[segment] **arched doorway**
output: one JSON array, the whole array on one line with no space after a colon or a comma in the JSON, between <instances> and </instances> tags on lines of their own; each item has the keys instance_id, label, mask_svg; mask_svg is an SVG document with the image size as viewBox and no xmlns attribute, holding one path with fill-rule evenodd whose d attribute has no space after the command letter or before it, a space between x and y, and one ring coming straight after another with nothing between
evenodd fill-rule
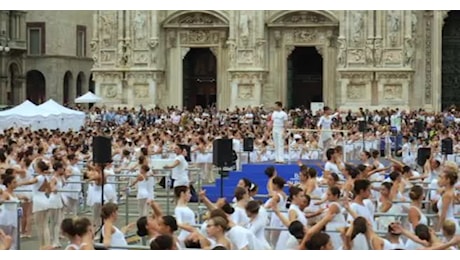
<instances>
[{"instance_id":1,"label":"arched doorway","mask_svg":"<svg viewBox=\"0 0 460 260\"><path fill-rule=\"evenodd\" d=\"M200 106L204 108L215 105L217 98L217 65L216 58L209 48L191 48L183 60L183 105L189 109L192 109L196 106Z\"/></svg>"},{"instance_id":2,"label":"arched doorway","mask_svg":"<svg viewBox=\"0 0 460 260\"><path fill-rule=\"evenodd\" d=\"M445 23L442 32L442 110L452 105L454 105L460 108L460 40L460 35L458 32L458 28L460 28L460 11L450 11L447 18L445 19Z\"/></svg>"},{"instance_id":3,"label":"arched doorway","mask_svg":"<svg viewBox=\"0 0 460 260\"><path fill-rule=\"evenodd\" d=\"M91 73L89 78L88 89L90 91L95 94L95 83L93 79L93 74Z\"/></svg>"},{"instance_id":4,"label":"arched doorway","mask_svg":"<svg viewBox=\"0 0 460 260\"><path fill-rule=\"evenodd\" d=\"M9 67L8 75L9 79L9 88L7 91L7 104L10 105L14 105L18 103L19 103L19 96L20 84L18 80L20 73L19 67L16 63L12 63Z\"/></svg>"},{"instance_id":5,"label":"arched doorway","mask_svg":"<svg viewBox=\"0 0 460 260\"><path fill-rule=\"evenodd\" d=\"M287 57L287 104L289 108L304 107L309 108L311 102L323 102L323 81L322 77L323 73L323 61L322 57L318 52L315 47L295 47L291 54Z\"/></svg>"},{"instance_id":6,"label":"arched doorway","mask_svg":"<svg viewBox=\"0 0 460 260\"><path fill-rule=\"evenodd\" d=\"M70 98L71 85L73 78L72 73L69 71L67 71L64 76L63 85L63 104L65 105L69 104Z\"/></svg>"},{"instance_id":7,"label":"arched doorway","mask_svg":"<svg viewBox=\"0 0 460 260\"><path fill-rule=\"evenodd\" d=\"M78 97L82 95L83 93L84 86L86 79L85 81L85 76L83 72L79 72L79 73L77 77L76 88L76 97Z\"/></svg>"},{"instance_id":8,"label":"arched doorway","mask_svg":"<svg viewBox=\"0 0 460 260\"><path fill-rule=\"evenodd\" d=\"M27 72L26 77L26 93L27 99L36 104L39 104L45 101L46 101L46 83L44 75L39 71L35 70L32 70Z\"/></svg>"}]
</instances>

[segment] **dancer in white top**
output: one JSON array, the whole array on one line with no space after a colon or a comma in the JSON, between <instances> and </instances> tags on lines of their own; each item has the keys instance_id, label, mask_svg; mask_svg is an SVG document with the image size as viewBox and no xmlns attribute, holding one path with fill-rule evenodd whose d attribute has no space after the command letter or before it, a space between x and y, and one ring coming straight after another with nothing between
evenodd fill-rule
<instances>
[{"instance_id":1,"label":"dancer in white top","mask_svg":"<svg viewBox=\"0 0 460 260\"><path fill-rule=\"evenodd\" d=\"M261 204L257 201L252 200L248 202L245 209L248 216L250 220L248 225L248 229L254 234L255 238L254 245L256 250L268 250L272 248L265 237L265 228L268 222L267 214L261 214L261 208L262 210Z\"/></svg>"},{"instance_id":2,"label":"dancer in white top","mask_svg":"<svg viewBox=\"0 0 460 260\"><path fill-rule=\"evenodd\" d=\"M271 198L269 203L271 203L274 205L281 211L285 210L286 206L287 196L283 190L284 186L286 182L282 177L276 176L270 179L272 184L268 186L272 187L271 188ZM280 228L285 226L277 216L275 212L271 212L270 227L276 227ZM270 244L275 245L279 238L280 231L276 230L272 230L270 233Z\"/></svg>"},{"instance_id":3,"label":"dancer in white top","mask_svg":"<svg viewBox=\"0 0 460 260\"><path fill-rule=\"evenodd\" d=\"M21 227L20 229L21 233L21 237L31 238L32 211L32 185L23 186L18 188L25 191L16 193L21 196L25 196L26 200L21 203L21 206L23 210L23 215L21 219ZM28 182L34 178L33 173L34 175L34 170L31 166L32 161L28 158L24 158L21 163L23 168L27 170L17 173L17 179L18 183Z\"/></svg>"},{"instance_id":4,"label":"dancer in white top","mask_svg":"<svg viewBox=\"0 0 460 260\"><path fill-rule=\"evenodd\" d=\"M235 211L231 216L232 221L237 225L244 226L245 226L249 223L249 219L246 213L245 208L249 200L249 196L248 191L244 188L240 187L236 187L234 194L236 199L236 202L234 206Z\"/></svg>"},{"instance_id":5,"label":"dancer in white top","mask_svg":"<svg viewBox=\"0 0 460 260\"><path fill-rule=\"evenodd\" d=\"M62 194L65 206L66 213L68 214L77 215L79 206L79 202L80 194L82 190L82 184L80 183L82 179L82 175L80 169L77 164L79 159L73 154L69 154L67 157L68 163L68 167L69 175L66 176L66 181L71 183L66 183L66 189L74 191L73 192L69 192Z\"/></svg>"},{"instance_id":6,"label":"dancer in white top","mask_svg":"<svg viewBox=\"0 0 460 260\"><path fill-rule=\"evenodd\" d=\"M64 235L69 239L70 244L66 246L65 250L94 250L93 243L94 237L94 233L91 222L88 218L84 217L75 217L73 218L67 218L62 221L60 225L61 230Z\"/></svg>"},{"instance_id":7,"label":"dancer in white top","mask_svg":"<svg viewBox=\"0 0 460 260\"><path fill-rule=\"evenodd\" d=\"M438 184L445 189L440 199L438 200L437 205L439 210L438 214L439 216L439 220L437 230L441 230L442 225L443 225L445 220L452 220L456 225L456 233L460 234L458 222L455 218L454 213L454 204L456 196L454 187L457 182L458 178L458 172L454 170L446 167L440 177Z\"/></svg>"},{"instance_id":8,"label":"dancer in white top","mask_svg":"<svg viewBox=\"0 0 460 260\"><path fill-rule=\"evenodd\" d=\"M16 250L17 240L18 225L17 216L17 212L19 204L19 199L28 199L23 196L17 195L13 192L17 185L17 181L13 175L8 176L4 177L3 184L6 188L0 197L0 201L4 201L4 203L0 205L0 230L4 230L5 234L11 236L12 240L12 243L9 250Z\"/></svg>"},{"instance_id":9,"label":"dancer in white top","mask_svg":"<svg viewBox=\"0 0 460 260\"><path fill-rule=\"evenodd\" d=\"M288 115L282 109L282 103L278 101L279 102L275 102L275 109L271 116L273 122L273 126L272 131L274 145L275 155L275 163L284 163L284 142L285 144L284 138L286 123L288 119Z\"/></svg>"},{"instance_id":10,"label":"dancer in white top","mask_svg":"<svg viewBox=\"0 0 460 260\"><path fill-rule=\"evenodd\" d=\"M187 239L190 234L189 230L193 230L196 223L196 218L195 214L188 206L188 202L190 201L191 195L190 190L188 186L176 186L174 189L175 199L176 197L177 204L174 211L176 219L178 226L182 229L178 237L179 241L182 243Z\"/></svg>"},{"instance_id":11,"label":"dancer in white top","mask_svg":"<svg viewBox=\"0 0 460 260\"><path fill-rule=\"evenodd\" d=\"M408 211L408 215L409 229L412 233L414 231L416 226L420 224L428 225L428 220L424 213L422 211L422 201L424 197L423 195L424 191L422 187L418 185L416 185L412 187L410 191L409 196L412 202Z\"/></svg>"},{"instance_id":12,"label":"dancer in white top","mask_svg":"<svg viewBox=\"0 0 460 260\"><path fill-rule=\"evenodd\" d=\"M341 193L339 188L335 186L328 188L327 194L327 198L328 202L326 214L331 214L334 216L330 222L326 226L326 231L332 231L329 234L334 250L338 250L342 246L343 242L341 237L338 231L343 228L347 226L347 222L346 221L343 213L344 209L342 207L338 202Z\"/></svg>"},{"instance_id":13,"label":"dancer in white top","mask_svg":"<svg viewBox=\"0 0 460 260\"><path fill-rule=\"evenodd\" d=\"M60 224L63 218L63 210L64 208L61 191L64 185L64 178L65 170L64 165L58 161L53 164L54 175L50 179L50 183L51 193L49 197L50 209L50 223L52 228L51 231L51 240L53 248L57 248L61 247L60 240L59 242L60 234Z\"/></svg>"},{"instance_id":14,"label":"dancer in white top","mask_svg":"<svg viewBox=\"0 0 460 260\"><path fill-rule=\"evenodd\" d=\"M126 246L128 245L123 232L115 226L115 224L118 218L118 208L117 204L111 203L110 202L102 206L101 212L101 216L104 222L102 229L102 233L103 243L106 248L113 246Z\"/></svg>"},{"instance_id":15,"label":"dancer in white top","mask_svg":"<svg viewBox=\"0 0 460 260\"><path fill-rule=\"evenodd\" d=\"M324 113L320 118L317 124L318 130L320 130L321 135L320 136L319 146L324 149L328 149L330 146L332 142L332 128L333 118L335 118L338 114L339 113L333 114L332 113L332 109L326 106L323 108Z\"/></svg>"},{"instance_id":16,"label":"dancer in white top","mask_svg":"<svg viewBox=\"0 0 460 260\"><path fill-rule=\"evenodd\" d=\"M190 184L190 181L187 169L188 167L188 163L185 158L183 154L184 154L184 150L178 145L175 145L174 150L176 156L174 160L174 163L171 165L164 166L164 169L172 169L172 172L171 177L173 181L173 187L183 186L187 186L187 188Z\"/></svg>"},{"instance_id":17,"label":"dancer in white top","mask_svg":"<svg viewBox=\"0 0 460 260\"><path fill-rule=\"evenodd\" d=\"M149 166L143 165L142 165L140 169L139 174L136 179L130 186L131 187L135 186L137 183L137 195L136 199L138 200L139 216L139 217L146 216L147 216L148 212L148 206L151 200L153 200L153 188L148 187L154 184L148 179L152 178L154 177L149 176L150 170Z\"/></svg>"}]
</instances>

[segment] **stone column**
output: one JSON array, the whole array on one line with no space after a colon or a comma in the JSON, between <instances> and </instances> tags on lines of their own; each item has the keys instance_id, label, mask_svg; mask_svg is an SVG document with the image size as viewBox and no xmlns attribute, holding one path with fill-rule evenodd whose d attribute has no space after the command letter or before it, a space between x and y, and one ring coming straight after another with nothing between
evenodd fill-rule
<instances>
[{"instance_id":1,"label":"stone column","mask_svg":"<svg viewBox=\"0 0 460 260\"><path fill-rule=\"evenodd\" d=\"M257 40L264 39L265 25L265 11L263 10L261 10L256 13L258 16L257 36L256 38Z\"/></svg>"},{"instance_id":2,"label":"stone column","mask_svg":"<svg viewBox=\"0 0 460 260\"><path fill-rule=\"evenodd\" d=\"M236 16L235 13L239 11L234 10L230 10L229 13L230 14L229 21L229 40L235 40L235 29L236 24L235 17Z\"/></svg>"},{"instance_id":3,"label":"stone column","mask_svg":"<svg viewBox=\"0 0 460 260\"><path fill-rule=\"evenodd\" d=\"M97 39L98 38L98 34L100 30L100 27L98 19L99 13L101 11L94 11L93 16L93 27L92 36L93 40Z\"/></svg>"},{"instance_id":4,"label":"stone column","mask_svg":"<svg viewBox=\"0 0 460 260\"><path fill-rule=\"evenodd\" d=\"M441 111L441 104L442 78L442 29L444 20L443 11L434 11L432 36L432 71L432 99L433 109L437 111Z\"/></svg>"},{"instance_id":5,"label":"stone column","mask_svg":"<svg viewBox=\"0 0 460 260\"><path fill-rule=\"evenodd\" d=\"M3 105L9 105L8 102L7 94L8 90L8 80L7 76L0 76L0 104Z\"/></svg>"},{"instance_id":6,"label":"stone column","mask_svg":"<svg viewBox=\"0 0 460 260\"><path fill-rule=\"evenodd\" d=\"M182 99L183 91L182 86L183 74L182 67L183 57L181 54L182 51L180 47L177 47L177 33L174 31L169 31L167 34L168 47L167 54L168 65L167 74L167 80L166 87L168 91L169 102L164 101L163 105L177 105L178 107L182 107L183 100Z\"/></svg>"}]
</instances>

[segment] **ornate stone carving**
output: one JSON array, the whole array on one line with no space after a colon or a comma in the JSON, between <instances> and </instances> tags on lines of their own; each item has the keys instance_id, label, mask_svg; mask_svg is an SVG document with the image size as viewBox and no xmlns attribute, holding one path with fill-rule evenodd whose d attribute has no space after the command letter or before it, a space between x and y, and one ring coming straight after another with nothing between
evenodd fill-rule
<instances>
[{"instance_id":1,"label":"ornate stone carving","mask_svg":"<svg viewBox=\"0 0 460 260\"><path fill-rule=\"evenodd\" d=\"M415 48L414 44L414 40L411 38L406 38L404 42L404 55L403 66L407 66L410 67L413 65L414 57L414 48Z\"/></svg>"},{"instance_id":2,"label":"ornate stone carving","mask_svg":"<svg viewBox=\"0 0 460 260\"><path fill-rule=\"evenodd\" d=\"M133 89L134 93L134 97L137 99L142 99L149 98L149 86L146 84L135 84Z\"/></svg>"},{"instance_id":3,"label":"ornate stone carving","mask_svg":"<svg viewBox=\"0 0 460 260\"><path fill-rule=\"evenodd\" d=\"M385 50L383 53L383 59L384 63L389 64L401 64L402 60L402 51L400 50Z\"/></svg>"},{"instance_id":4,"label":"ornate stone carving","mask_svg":"<svg viewBox=\"0 0 460 260\"><path fill-rule=\"evenodd\" d=\"M200 12L190 12L192 13L187 13L176 18L170 22L169 21L169 25L184 25L201 26L220 25L224 25L225 23L221 20L214 16L206 13Z\"/></svg>"},{"instance_id":5,"label":"ornate stone carving","mask_svg":"<svg viewBox=\"0 0 460 260\"><path fill-rule=\"evenodd\" d=\"M347 79L358 82L367 81L371 79L372 79L372 73L360 72L343 72L340 74L342 79Z\"/></svg>"},{"instance_id":6,"label":"ornate stone carving","mask_svg":"<svg viewBox=\"0 0 460 260\"><path fill-rule=\"evenodd\" d=\"M151 38L149 41L148 45L150 49L150 52L151 56L150 61L152 65L156 65L157 63L158 50L159 40L156 38Z\"/></svg>"},{"instance_id":7,"label":"ornate stone carving","mask_svg":"<svg viewBox=\"0 0 460 260\"><path fill-rule=\"evenodd\" d=\"M338 46L339 44L337 59L338 66L343 67L344 67L346 63L347 51L347 43L346 39L340 38L338 40Z\"/></svg>"},{"instance_id":8,"label":"ornate stone carving","mask_svg":"<svg viewBox=\"0 0 460 260\"><path fill-rule=\"evenodd\" d=\"M364 35L364 11L355 11L351 12L351 37L354 44L357 45L359 44Z\"/></svg>"},{"instance_id":9,"label":"ornate stone carving","mask_svg":"<svg viewBox=\"0 0 460 260\"><path fill-rule=\"evenodd\" d=\"M347 86L347 88L346 95L348 100L358 100L363 99L363 93L365 93L365 84L351 84Z\"/></svg>"},{"instance_id":10,"label":"ornate stone carving","mask_svg":"<svg viewBox=\"0 0 460 260\"><path fill-rule=\"evenodd\" d=\"M189 30L181 32L180 33L180 40L181 44L219 44L220 42L220 33L219 31L215 31L201 30L197 29L199 30Z\"/></svg>"},{"instance_id":11,"label":"ornate stone carving","mask_svg":"<svg viewBox=\"0 0 460 260\"><path fill-rule=\"evenodd\" d=\"M232 72L231 75L230 80L239 82L241 84L250 84L261 83L265 82L266 78L266 73L264 72Z\"/></svg>"},{"instance_id":12,"label":"ornate stone carving","mask_svg":"<svg viewBox=\"0 0 460 260\"><path fill-rule=\"evenodd\" d=\"M253 84L238 84L238 90L237 95L239 99L245 100L249 100L254 98L254 91L255 85Z\"/></svg>"},{"instance_id":13,"label":"ornate stone carving","mask_svg":"<svg viewBox=\"0 0 460 260\"><path fill-rule=\"evenodd\" d=\"M375 65L377 66L381 66L383 53L383 43L382 45L383 40L380 38L376 38L374 42L374 57Z\"/></svg>"},{"instance_id":14,"label":"ornate stone carving","mask_svg":"<svg viewBox=\"0 0 460 260\"><path fill-rule=\"evenodd\" d=\"M244 13L247 11L241 11L241 13L239 23L239 33L240 31L239 37L241 41L242 45L242 46L246 47L248 46L249 38L249 33L250 19L248 15L249 14Z\"/></svg>"},{"instance_id":15,"label":"ornate stone carving","mask_svg":"<svg viewBox=\"0 0 460 260\"><path fill-rule=\"evenodd\" d=\"M368 39L366 43L365 50L364 49L365 56L365 60L367 64L372 65L374 64L374 51L373 53L374 41L372 39Z\"/></svg>"},{"instance_id":16,"label":"ornate stone carving","mask_svg":"<svg viewBox=\"0 0 460 260\"><path fill-rule=\"evenodd\" d=\"M99 63L98 54L99 56L98 50L99 52L99 45L98 40L92 40L90 44L91 54L92 52L92 57L94 64L95 67L99 67L100 64Z\"/></svg>"},{"instance_id":17,"label":"ornate stone carving","mask_svg":"<svg viewBox=\"0 0 460 260\"><path fill-rule=\"evenodd\" d=\"M149 55L148 51L135 51L134 54L134 63L139 64L148 64L149 60Z\"/></svg>"},{"instance_id":18,"label":"ornate stone carving","mask_svg":"<svg viewBox=\"0 0 460 260\"><path fill-rule=\"evenodd\" d=\"M293 32L293 41L299 43L306 43L313 42L317 39L319 35L317 30L309 28L307 29L295 29Z\"/></svg>"},{"instance_id":19,"label":"ornate stone carving","mask_svg":"<svg viewBox=\"0 0 460 260\"><path fill-rule=\"evenodd\" d=\"M253 50L238 50L238 54L237 59L238 64L253 64L254 60L254 54Z\"/></svg>"},{"instance_id":20,"label":"ornate stone carving","mask_svg":"<svg viewBox=\"0 0 460 260\"><path fill-rule=\"evenodd\" d=\"M123 67L128 66L131 64L131 59L130 61L131 56L132 48L131 50L131 45L130 41L126 40L124 41L119 41L118 54L119 61L119 65Z\"/></svg>"},{"instance_id":21,"label":"ornate stone carving","mask_svg":"<svg viewBox=\"0 0 460 260\"><path fill-rule=\"evenodd\" d=\"M324 16L313 12L307 11L300 11L298 12L294 12L288 15L285 15L278 19L273 23L278 24L286 24L284 25L295 24L299 25L308 24L313 24L317 25L318 24L330 23L333 22Z\"/></svg>"},{"instance_id":22,"label":"ornate stone carving","mask_svg":"<svg viewBox=\"0 0 460 260\"><path fill-rule=\"evenodd\" d=\"M360 49L354 49L350 50L349 48L347 57L348 59L348 63L364 63L365 61L365 57L364 50Z\"/></svg>"},{"instance_id":23,"label":"ornate stone carving","mask_svg":"<svg viewBox=\"0 0 460 260\"><path fill-rule=\"evenodd\" d=\"M117 89L117 85L115 84L103 84L102 86L101 84L102 96L105 98L109 99L113 99L117 97L118 93Z\"/></svg>"},{"instance_id":24,"label":"ornate stone carving","mask_svg":"<svg viewBox=\"0 0 460 260\"><path fill-rule=\"evenodd\" d=\"M255 47L256 53L255 57L256 65L261 66L259 67L264 67L264 61L265 45L265 41L263 40L258 40Z\"/></svg>"},{"instance_id":25,"label":"ornate stone carving","mask_svg":"<svg viewBox=\"0 0 460 260\"><path fill-rule=\"evenodd\" d=\"M177 36L176 31L172 30L168 32L168 37L169 47L171 48L175 48L177 45Z\"/></svg>"},{"instance_id":26,"label":"ornate stone carving","mask_svg":"<svg viewBox=\"0 0 460 260\"><path fill-rule=\"evenodd\" d=\"M113 41L114 37L116 34L116 30L114 30L115 18L114 11L101 11L102 15L100 16L101 28L102 47L105 48L113 46L114 42Z\"/></svg>"},{"instance_id":27,"label":"ornate stone carving","mask_svg":"<svg viewBox=\"0 0 460 260\"><path fill-rule=\"evenodd\" d=\"M114 61L113 60L114 51L101 51L101 62L105 63L109 63Z\"/></svg>"},{"instance_id":28,"label":"ornate stone carving","mask_svg":"<svg viewBox=\"0 0 460 260\"><path fill-rule=\"evenodd\" d=\"M228 53L228 58L231 65L232 66L234 66L236 62L237 49L236 44L234 41L229 40L226 44L227 45Z\"/></svg>"},{"instance_id":29,"label":"ornate stone carving","mask_svg":"<svg viewBox=\"0 0 460 260\"><path fill-rule=\"evenodd\" d=\"M401 11L397 10L392 10L388 11L387 16L388 33L391 47L393 47L397 46L399 38L400 33L401 21Z\"/></svg>"},{"instance_id":30,"label":"ornate stone carving","mask_svg":"<svg viewBox=\"0 0 460 260\"><path fill-rule=\"evenodd\" d=\"M147 34L147 24L148 18L146 12L147 11L140 10L136 10L135 13L133 21L134 41L135 46L138 47L146 47L146 39L145 41Z\"/></svg>"},{"instance_id":31,"label":"ornate stone carving","mask_svg":"<svg viewBox=\"0 0 460 260\"><path fill-rule=\"evenodd\" d=\"M404 72L378 72L377 75L377 79L399 79L397 80L406 79L410 79L410 73Z\"/></svg>"},{"instance_id":32,"label":"ornate stone carving","mask_svg":"<svg viewBox=\"0 0 460 260\"><path fill-rule=\"evenodd\" d=\"M281 47L282 35L280 31L279 30L275 30L274 33L275 46L278 48Z\"/></svg>"},{"instance_id":33,"label":"ornate stone carving","mask_svg":"<svg viewBox=\"0 0 460 260\"><path fill-rule=\"evenodd\" d=\"M324 48L323 46L316 45L318 46L315 46L315 48L319 55L320 54L323 58L324 56L323 57L324 52L323 54Z\"/></svg>"},{"instance_id":34,"label":"ornate stone carving","mask_svg":"<svg viewBox=\"0 0 460 260\"><path fill-rule=\"evenodd\" d=\"M412 10L411 13L411 33L412 37L416 37L416 32L418 20L417 16L417 12L416 10Z\"/></svg>"},{"instance_id":35,"label":"ornate stone carving","mask_svg":"<svg viewBox=\"0 0 460 260\"><path fill-rule=\"evenodd\" d=\"M398 84L399 85L384 85L383 90L383 99L388 101L395 100L401 100L403 96L403 92L402 85Z\"/></svg>"},{"instance_id":36,"label":"ornate stone carving","mask_svg":"<svg viewBox=\"0 0 460 260\"><path fill-rule=\"evenodd\" d=\"M424 37L425 39L425 74L425 103L428 104L432 104L432 36L431 38L432 32L432 26L433 12L435 11L425 11L425 33L426 37Z\"/></svg>"}]
</instances>

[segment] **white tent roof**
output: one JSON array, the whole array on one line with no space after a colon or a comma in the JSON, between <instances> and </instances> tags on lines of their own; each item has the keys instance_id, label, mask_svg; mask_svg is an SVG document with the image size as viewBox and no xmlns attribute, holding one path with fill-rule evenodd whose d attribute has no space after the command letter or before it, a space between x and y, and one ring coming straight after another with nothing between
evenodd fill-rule
<instances>
[{"instance_id":1,"label":"white tent roof","mask_svg":"<svg viewBox=\"0 0 460 260\"><path fill-rule=\"evenodd\" d=\"M49 100L42 104L38 106L40 108L49 112L53 114L63 114L80 115L85 116L85 113L83 112L67 108L54 101L53 99L49 99Z\"/></svg>"},{"instance_id":2,"label":"white tent roof","mask_svg":"<svg viewBox=\"0 0 460 260\"><path fill-rule=\"evenodd\" d=\"M13 108L0 112L0 116L15 116L15 115L28 117L41 116L49 116L51 113L48 111L42 109L33 103L28 100L25 101L19 105Z\"/></svg>"},{"instance_id":3,"label":"white tent roof","mask_svg":"<svg viewBox=\"0 0 460 260\"><path fill-rule=\"evenodd\" d=\"M87 93L82 96L79 97L75 99L75 103L96 103L102 101L102 98L99 97L92 93L93 92L88 91Z\"/></svg>"}]
</instances>

